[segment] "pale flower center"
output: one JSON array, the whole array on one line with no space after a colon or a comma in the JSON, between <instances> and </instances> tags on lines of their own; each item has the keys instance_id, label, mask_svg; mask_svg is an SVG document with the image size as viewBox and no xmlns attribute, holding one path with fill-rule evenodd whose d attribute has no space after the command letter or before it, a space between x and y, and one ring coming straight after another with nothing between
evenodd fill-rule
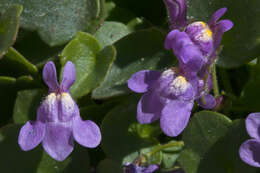
<instances>
[{"instance_id":1,"label":"pale flower center","mask_svg":"<svg viewBox=\"0 0 260 173\"><path fill-rule=\"evenodd\" d=\"M213 34L212 32L206 23L199 21L200 22L195 22L190 25L193 26L201 26L202 28L199 33L196 34L195 39L199 41L207 42L212 40L212 36Z\"/></svg>"},{"instance_id":2,"label":"pale flower center","mask_svg":"<svg viewBox=\"0 0 260 173\"><path fill-rule=\"evenodd\" d=\"M188 88L189 84L185 78L186 77L180 76L179 76L175 78L170 85L170 90L177 95L183 94Z\"/></svg>"}]
</instances>

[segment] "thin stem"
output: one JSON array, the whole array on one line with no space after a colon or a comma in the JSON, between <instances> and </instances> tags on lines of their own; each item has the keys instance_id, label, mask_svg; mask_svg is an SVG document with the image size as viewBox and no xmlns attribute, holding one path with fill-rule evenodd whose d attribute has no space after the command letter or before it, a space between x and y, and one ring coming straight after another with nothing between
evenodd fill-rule
<instances>
[{"instance_id":1,"label":"thin stem","mask_svg":"<svg viewBox=\"0 0 260 173\"><path fill-rule=\"evenodd\" d=\"M162 145L156 147L149 153L146 155L149 157L158 152L164 149L172 147L182 147L184 146L184 142L182 141L175 141L177 142L172 142Z\"/></svg>"},{"instance_id":2,"label":"thin stem","mask_svg":"<svg viewBox=\"0 0 260 173\"><path fill-rule=\"evenodd\" d=\"M214 63L211 68L212 79L213 87L213 91L215 98L219 97L220 96L218 84L216 70L216 66Z\"/></svg>"}]
</instances>

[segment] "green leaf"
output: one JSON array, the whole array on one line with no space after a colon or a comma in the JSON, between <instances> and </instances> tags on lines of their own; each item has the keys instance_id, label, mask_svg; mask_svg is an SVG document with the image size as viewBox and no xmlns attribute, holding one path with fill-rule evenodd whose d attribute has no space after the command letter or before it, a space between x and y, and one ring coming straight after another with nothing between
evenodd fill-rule
<instances>
[{"instance_id":1,"label":"green leaf","mask_svg":"<svg viewBox=\"0 0 260 173\"><path fill-rule=\"evenodd\" d=\"M135 133L131 129L131 124L136 123L136 101L133 102L129 101L115 108L106 115L102 123L101 129L102 137L102 147L107 156L112 159L120 163L125 162L130 160L133 161L138 155L138 151L144 148L149 147L154 145L154 142L149 141L141 138Z\"/></svg>"},{"instance_id":2,"label":"green leaf","mask_svg":"<svg viewBox=\"0 0 260 173\"><path fill-rule=\"evenodd\" d=\"M233 20L234 26L231 30L224 34L224 38L222 43L224 46L223 52L222 52L218 61L218 65L225 67L234 67L239 66L250 61L255 58L259 56L260 52L260 41L259 36L260 24L259 22L260 18L260 14L258 10L260 7L260 0L252 0L248 1L242 0L231 1L221 0L217 1L199 0L188 0L188 16L193 19L200 20L208 21L211 15L218 9L223 7L227 7L229 9L223 18Z\"/></svg>"},{"instance_id":3,"label":"green leaf","mask_svg":"<svg viewBox=\"0 0 260 173\"><path fill-rule=\"evenodd\" d=\"M28 0L0 0L0 8L4 9L13 4L20 4L24 6L24 11L21 16L21 27L25 29L32 30L37 30L41 38L47 43L51 46L64 44L75 36L77 32L82 30L91 31L98 26L96 20L100 20L99 18L101 14L101 0L72 0L60 1L46 0L42 1Z\"/></svg>"},{"instance_id":4,"label":"green leaf","mask_svg":"<svg viewBox=\"0 0 260 173\"><path fill-rule=\"evenodd\" d=\"M108 98L114 96L125 94L130 92L126 85L127 80L136 72L145 69L162 69L166 67L173 65L176 60L172 53L164 49L164 43L165 35L156 29L152 28L153 29L149 29L135 32L130 34L116 42L115 45L117 51L117 55L116 59L113 64L112 67L104 81L98 88L93 91L92 97L96 99L101 99Z\"/></svg>"},{"instance_id":5,"label":"green leaf","mask_svg":"<svg viewBox=\"0 0 260 173\"><path fill-rule=\"evenodd\" d=\"M193 160L195 159L189 156L190 154L186 152L184 152L185 155L181 154L179 161L187 173L195 173L199 172L198 169L200 161L204 156L217 141L225 136L228 130L232 123L232 121L225 116L221 114L213 112L207 111L203 111L195 114L184 131L183 136L183 140L185 144L185 150L191 150L194 154L190 153L193 155L198 155L196 158L200 160ZM193 168L189 168L189 165L193 166L191 167Z\"/></svg>"},{"instance_id":6,"label":"green leaf","mask_svg":"<svg viewBox=\"0 0 260 173\"><path fill-rule=\"evenodd\" d=\"M103 160L99 163L96 171L98 172L96 173L123 173L123 169L122 169L121 165L114 161L110 159L107 159Z\"/></svg>"},{"instance_id":7,"label":"green leaf","mask_svg":"<svg viewBox=\"0 0 260 173\"><path fill-rule=\"evenodd\" d=\"M8 51L9 47L11 47L14 43L16 39L18 31L20 19L20 16L22 12L22 8L23 9L21 5L13 5L6 9L4 13L1 15L0 20L0 41L1 39L0 46L0 58ZM5 8L0 8L3 9Z\"/></svg>"},{"instance_id":8,"label":"green leaf","mask_svg":"<svg viewBox=\"0 0 260 173\"><path fill-rule=\"evenodd\" d=\"M49 156L42 150L42 146L40 145L35 149L26 152L21 150L17 142L18 138L19 131L21 127L20 125L8 125L0 130L0 153L1 151L0 162L1 172L10 173L18 173L22 172L31 173L68 173L76 171L80 173L89 173L90 168L89 166L89 162L87 149L81 147L76 145L73 153L67 159L62 162L56 161ZM10 163L15 163L15 166L10 166Z\"/></svg>"},{"instance_id":9,"label":"green leaf","mask_svg":"<svg viewBox=\"0 0 260 173\"><path fill-rule=\"evenodd\" d=\"M29 90L19 91L16 99L13 114L13 118L14 122L18 124L21 123L25 123L29 120L35 120L37 115L37 109L41 103L41 102L43 99L44 95L48 94L47 93L46 91L38 89L33 89L35 90Z\"/></svg>"},{"instance_id":10,"label":"green leaf","mask_svg":"<svg viewBox=\"0 0 260 173\"><path fill-rule=\"evenodd\" d=\"M183 146L176 146L172 147L169 147L162 150L162 157L163 155L162 161L161 168L168 169L172 169L174 166L183 148ZM173 140L169 142L168 143L168 144L173 143L177 142ZM167 144L163 144L166 145L167 145Z\"/></svg>"},{"instance_id":11,"label":"green leaf","mask_svg":"<svg viewBox=\"0 0 260 173\"><path fill-rule=\"evenodd\" d=\"M122 23L116 22L104 22L103 24L97 31L94 35L95 37L99 42L102 48L104 48L104 47L112 44L121 38L130 33L130 31L127 26Z\"/></svg>"},{"instance_id":12,"label":"green leaf","mask_svg":"<svg viewBox=\"0 0 260 173\"><path fill-rule=\"evenodd\" d=\"M25 74L30 74L34 76L37 76L38 74L38 70L36 66L31 63L25 58L16 50L14 48L10 47L8 50L8 51L5 56L5 61L8 61L8 64L14 68L16 68L16 71L20 71L18 72Z\"/></svg>"},{"instance_id":13,"label":"green leaf","mask_svg":"<svg viewBox=\"0 0 260 173\"><path fill-rule=\"evenodd\" d=\"M198 171L200 173L205 173L209 172L216 173L222 172L239 173L256 173L258 169L250 166L245 163L240 159L238 151L241 144L248 139L249 139L249 137L246 132L244 120L235 120L232 124L224 138L219 140L204 156L201 161Z\"/></svg>"},{"instance_id":14,"label":"green leaf","mask_svg":"<svg viewBox=\"0 0 260 173\"><path fill-rule=\"evenodd\" d=\"M184 132L183 137L185 144L186 149L182 152L180 157L179 162L187 173L209 173L207 172L216 173L222 172L233 173L245 173L243 172L255 173L256 169L249 166L242 162L238 154L239 148L242 143L249 138L246 132L244 120L236 120L232 122L226 117L224 115L208 111L201 111L203 112L196 113L187 127Z\"/></svg>"},{"instance_id":15,"label":"green leaf","mask_svg":"<svg viewBox=\"0 0 260 173\"><path fill-rule=\"evenodd\" d=\"M81 32L79 32L75 38L65 47L61 55L61 63L63 68L67 61L71 61L75 64L76 68L76 73L77 77L76 81L71 88L71 93L74 98L78 98L89 93L93 89L97 87L104 79L107 73L111 66L116 54L116 50L113 46L109 46L105 47L102 52L99 44L95 38L89 34Z\"/></svg>"}]
</instances>

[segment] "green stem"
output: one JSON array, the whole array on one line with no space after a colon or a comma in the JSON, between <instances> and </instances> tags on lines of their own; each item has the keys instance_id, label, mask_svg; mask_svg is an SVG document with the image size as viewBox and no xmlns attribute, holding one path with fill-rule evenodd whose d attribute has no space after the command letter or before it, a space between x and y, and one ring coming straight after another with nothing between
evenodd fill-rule
<instances>
[{"instance_id":1,"label":"green stem","mask_svg":"<svg viewBox=\"0 0 260 173\"><path fill-rule=\"evenodd\" d=\"M146 155L149 157L158 152L166 148L175 147L182 147L184 146L184 142L182 141L175 141L177 142L172 142L162 145L156 147L149 153Z\"/></svg>"},{"instance_id":2,"label":"green stem","mask_svg":"<svg viewBox=\"0 0 260 173\"><path fill-rule=\"evenodd\" d=\"M219 97L220 96L218 84L216 70L216 66L214 63L211 68L212 70L211 69L212 79L213 87L213 91L215 98Z\"/></svg>"}]
</instances>

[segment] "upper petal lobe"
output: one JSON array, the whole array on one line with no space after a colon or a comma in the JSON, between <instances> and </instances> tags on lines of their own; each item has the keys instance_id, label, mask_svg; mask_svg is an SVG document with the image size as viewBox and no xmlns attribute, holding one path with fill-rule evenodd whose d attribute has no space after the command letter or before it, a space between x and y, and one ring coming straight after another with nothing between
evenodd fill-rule
<instances>
[{"instance_id":1,"label":"upper petal lobe","mask_svg":"<svg viewBox=\"0 0 260 173\"><path fill-rule=\"evenodd\" d=\"M50 61L46 63L43 69L43 79L47 86L49 87L49 91L52 92L57 91L59 89L59 85L57 80L56 69L55 64L51 61Z\"/></svg>"},{"instance_id":2,"label":"upper petal lobe","mask_svg":"<svg viewBox=\"0 0 260 173\"><path fill-rule=\"evenodd\" d=\"M68 61L65 66L63 71L63 75L61 85L61 87L64 92L68 92L70 88L75 81L76 77L76 72L75 65L70 61Z\"/></svg>"}]
</instances>

